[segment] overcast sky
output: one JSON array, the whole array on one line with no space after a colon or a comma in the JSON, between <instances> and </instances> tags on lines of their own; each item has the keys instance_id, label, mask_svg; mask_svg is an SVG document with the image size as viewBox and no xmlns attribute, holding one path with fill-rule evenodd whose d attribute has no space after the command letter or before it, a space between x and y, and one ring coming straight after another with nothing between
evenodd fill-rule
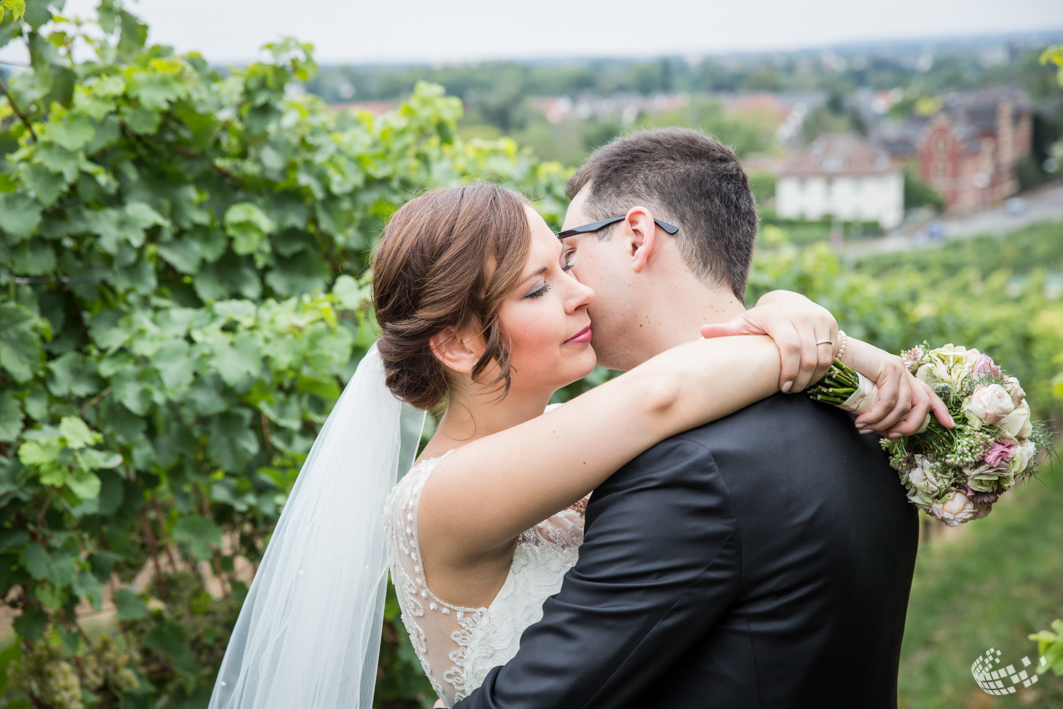
<instances>
[{"instance_id":1,"label":"overcast sky","mask_svg":"<svg viewBox=\"0 0 1063 709\"><path fill-rule=\"evenodd\" d=\"M254 59L259 45L287 34L315 44L319 63L444 62L484 59L549 57L697 55L731 51L813 48L845 42L1063 29L1063 0L729 0L725 2L702 0L540 0L525 2L488 0L141 0L128 5L150 24L150 41L173 45L180 51L199 50L212 62L239 62ZM91 0L68 0L64 14L87 13L96 3Z\"/></svg>"}]
</instances>

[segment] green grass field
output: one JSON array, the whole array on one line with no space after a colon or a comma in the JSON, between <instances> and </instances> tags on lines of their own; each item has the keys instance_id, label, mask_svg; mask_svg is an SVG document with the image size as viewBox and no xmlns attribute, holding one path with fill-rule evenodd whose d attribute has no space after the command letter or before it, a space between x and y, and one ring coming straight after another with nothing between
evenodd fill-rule
<instances>
[{"instance_id":1,"label":"green grass field","mask_svg":"<svg viewBox=\"0 0 1063 709\"><path fill-rule=\"evenodd\" d=\"M910 602L900 669L900 707L907 709L979 709L985 707L1032 707L1043 709L1063 707L1063 679L1047 673L1032 687L1006 697L993 697L979 690L969 668L978 655L993 647L1002 651L1001 659L1018 667L1024 655L1037 663L1037 644L1027 639L1029 634L1048 627L1052 619L1063 617L1063 465L1045 466L1038 479L1009 493L990 516L953 535L942 535L921 544Z\"/></svg>"}]
</instances>

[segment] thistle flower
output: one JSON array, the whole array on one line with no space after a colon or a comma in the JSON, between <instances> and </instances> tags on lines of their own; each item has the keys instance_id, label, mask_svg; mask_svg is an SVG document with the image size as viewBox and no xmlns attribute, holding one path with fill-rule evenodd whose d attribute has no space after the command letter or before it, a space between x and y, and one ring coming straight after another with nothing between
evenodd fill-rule
<instances>
[{"instance_id":1,"label":"thistle flower","mask_svg":"<svg viewBox=\"0 0 1063 709\"><path fill-rule=\"evenodd\" d=\"M981 506L986 506L994 504L999 498L1002 493L992 492L979 492L968 489L969 491L968 495L974 504Z\"/></svg>"}]
</instances>

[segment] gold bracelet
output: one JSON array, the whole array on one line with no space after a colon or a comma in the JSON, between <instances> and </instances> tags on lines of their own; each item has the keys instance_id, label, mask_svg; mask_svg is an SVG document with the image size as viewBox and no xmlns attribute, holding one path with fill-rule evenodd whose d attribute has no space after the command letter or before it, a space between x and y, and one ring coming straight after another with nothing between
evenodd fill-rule
<instances>
[{"instance_id":1,"label":"gold bracelet","mask_svg":"<svg viewBox=\"0 0 1063 709\"><path fill-rule=\"evenodd\" d=\"M841 339L841 344L838 353L835 358L836 361L841 362L841 359L845 352L847 343L847 336L840 328L838 332Z\"/></svg>"}]
</instances>

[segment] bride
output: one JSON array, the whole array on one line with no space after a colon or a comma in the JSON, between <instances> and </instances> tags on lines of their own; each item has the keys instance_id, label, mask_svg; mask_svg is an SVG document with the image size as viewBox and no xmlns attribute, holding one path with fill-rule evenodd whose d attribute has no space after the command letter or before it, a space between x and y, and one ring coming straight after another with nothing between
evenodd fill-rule
<instances>
[{"instance_id":1,"label":"bride","mask_svg":"<svg viewBox=\"0 0 1063 709\"><path fill-rule=\"evenodd\" d=\"M283 511L234 628L210 702L210 708L370 707L376 678L386 574L389 565L407 632L433 688L449 707L480 685L489 669L514 657L522 631L542 617L542 602L560 589L564 574L576 562L588 495L610 474L663 439L730 414L779 391L780 351L769 336L704 339L678 346L545 414L552 393L588 374L596 364L588 307L594 294L571 276L563 245L520 195L489 184L432 192L407 203L391 219L373 262L374 308L382 334L349 383L312 448ZM769 319L815 343L815 332L830 332L834 352L822 346L818 363L794 380L804 385L823 372L840 345L834 320L816 305L769 313ZM899 359L850 337L843 357L848 365L873 379ZM416 464L412 464L424 411L445 404L445 414ZM883 433L909 403L902 394L895 408L861 422Z\"/></svg>"}]
</instances>

